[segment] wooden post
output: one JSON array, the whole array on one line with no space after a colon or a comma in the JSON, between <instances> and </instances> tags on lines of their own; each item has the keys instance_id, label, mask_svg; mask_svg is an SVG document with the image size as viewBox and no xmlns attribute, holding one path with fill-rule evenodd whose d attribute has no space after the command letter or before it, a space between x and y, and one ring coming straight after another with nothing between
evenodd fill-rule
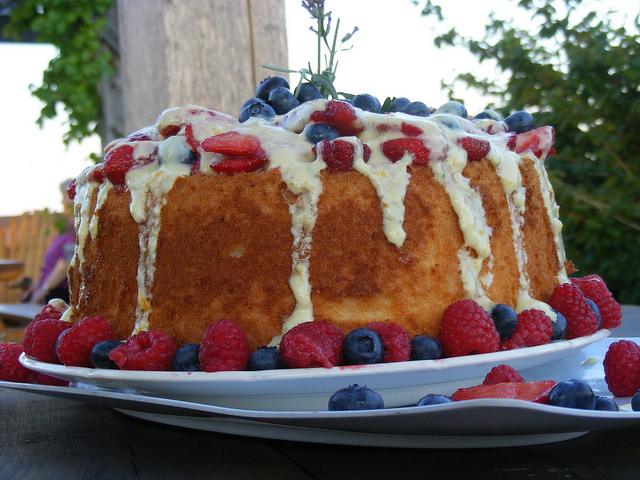
<instances>
[{"instance_id":1,"label":"wooden post","mask_svg":"<svg viewBox=\"0 0 640 480\"><path fill-rule=\"evenodd\" d=\"M263 79L275 73L261 67L262 63L287 68L287 49L284 0L164 0L160 2L144 0L117 0L120 50L120 67L122 87L125 132L130 133L153 123L161 112L168 108L191 104L206 106L237 117L244 101L252 97L256 85Z\"/></svg>"}]
</instances>

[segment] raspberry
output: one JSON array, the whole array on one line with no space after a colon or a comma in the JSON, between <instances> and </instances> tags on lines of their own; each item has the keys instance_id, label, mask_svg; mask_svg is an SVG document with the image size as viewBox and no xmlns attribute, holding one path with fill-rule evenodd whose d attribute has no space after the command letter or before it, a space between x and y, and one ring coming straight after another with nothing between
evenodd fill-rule
<instances>
[{"instance_id":1,"label":"raspberry","mask_svg":"<svg viewBox=\"0 0 640 480\"><path fill-rule=\"evenodd\" d=\"M37 321L32 321L27 328L31 327L28 338L25 334L22 345L26 354L32 356L38 360L49 363L60 363L56 353L56 343L58 338L61 333L71 327L71 323L58 319L49 318Z\"/></svg>"},{"instance_id":2,"label":"raspberry","mask_svg":"<svg viewBox=\"0 0 640 480\"><path fill-rule=\"evenodd\" d=\"M497 352L499 344L499 335L490 316L482 307L472 300L463 300L452 303L444 312L441 325L440 340L442 344L444 354L449 357L462 356L472 354Z\"/></svg>"},{"instance_id":3,"label":"raspberry","mask_svg":"<svg viewBox=\"0 0 640 480\"><path fill-rule=\"evenodd\" d=\"M21 345L16 343L0 343L0 380L23 383L29 383L33 381L34 372L22 366L18 360L19 356L23 353L23 349Z\"/></svg>"},{"instance_id":4,"label":"raspberry","mask_svg":"<svg viewBox=\"0 0 640 480\"><path fill-rule=\"evenodd\" d=\"M462 137L457 140L458 145L462 147L467 153L467 161L477 161L481 160L486 157L490 150L490 144L488 141L476 138L470 137Z\"/></svg>"},{"instance_id":5,"label":"raspberry","mask_svg":"<svg viewBox=\"0 0 640 480\"><path fill-rule=\"evenodd\" d=\"M541 345L549 343L553 334L553 328L551 320L542 310L530 309L523 311L517 315L518 322L515 330L510 337L500 342L499 350L509 350L517 348Z\"/></svg>"},{"instance_id":6,"label":"raspberry","mask_svg":"<svg viewBox=\"0 0 640 480\"><path fill-rule=\"evenodd\" d=\"M492 369L486 376L482 384L483 385L493 385L501 383L508 383L525 382L524 378L519 374L519 372L512 367L506 364L502 364L492 368Z\"/></svg>"},{"instance_id":7,"label":"raspberry","mask_svg":"<svg viewBox=\"0 0 640 480\"><path fill-rule=\"evenodd\" d=\"M46 305L42 309L27 326L24 331L23 336L22 345L26 354L33 357L33 353L31 348L33 341L33 329L35 324L41 320L52 319L56 320L60 319L67 307L66 303L63 301L58 299L56 300L52 300Z\"/></svg>"},{"instance_id":8,"label":"raspberry","mask_svg":"<svg viewBox=\"0 0 640 480\"><path fill-rule=\"evenodd\" d=\"M38 372L34 372L35 383L43 385L54 386L69 386L69 381L61 379L42 373Z\"/></svg>"},{"instance_id":9,"label":"raspberry","mask_svg":"<svg viewBox=\"0 0 640 480\"><path fill-rule=\"evenodd\" d=\"M173 358L177 350L177 346L174 340L167 334L159 330L152 331L142 331L135 335L128 338L126 343L115 348L109 353L109 358L116 363L121 370L167 371L172 369L172 364Z\"/></svg>"},{"instance_id":10,"label":"raspberry","mask_svg":"<svg viewBox=\"0 0 640 480\"><path fill-rule=\"evenodd\" d=\"M409 361L411 352L411 340L405 329L399 324L392 322L371 322L366 327L376 332L382 340L385 351L384 353L383 362L392 362Z\"/></svg>"},{"instance_id":11,"label":"raspberry","mask_svg":"<svg viewBox=\"0 0 640 480\"><path fill-rule=\"evenodd\" d=\"M225 319L221 319L214 324L208 327L204 334L198 356L201 370L207 372L244 370L250 356L250 350L247 338L243 330L235 322Z\"/></svg>"},{"instance_id":12,"label":"raspberry","mask_svg":"<svg viewBox=\"0 0 640 480\"><path fill-rule=\"evenodd\" d=\"M603 361L605 380L611 393L617 396L633 396L640 388L640 346L633 341L625 340L620 340L610 345Z\"/></svg>"},{"instance_id":13,"label":"raspberry","mask_svg":"<svg viewBox=\"0 0 640 480\"><path fill-rule=\"evenodd\" d=\"M577 285L570 283L565 283L556 286L548 302L551 307L561 313L567 319L567 330L565 336L566 339L571 339L596 333L598 326L598 321L597 316L589 306L582 292Z\"/></svg>"},{"instance_id":14,"label":"raspberry","mask_svg":"<svg viewBox=\"0 0 640 480\"><path fill-rule=\"evenodd\" d=\"M325 367L330 368L341 363L342 359L342 344L344 337L343 333L336 327L324 322L311 321L302 323L294 327L283 336L280 345L281 356L285 364L293 368Z\"/></svg>"},{"instance_id":15,"label":"raspberry","mask_svg":"<svg viewBox=\"0 0 640 480\"><path fill-rule=\"evenodd\" d=\"M91 351L94 345L105 340L114 340L114 335L110 324L104 317L85 317L85 318L61 334L58 340L57 349L57 354L60 361L66 366L93 367L91 360Z\"/></svg>"},{"instance_id":16,"label":"raspberry","mask_svg":"<svg viewBox=\"0 0 640 480\"><path fill-rule=\"evenodd\" d=\"M622 316L621 307L610 292L602 278L595 274L580 278L575 278L571 279L580 289L583 293L585 297L593 301L599 309L601 316L601 328L612 329L620 326Z\"/></svg>"}]
</instances>

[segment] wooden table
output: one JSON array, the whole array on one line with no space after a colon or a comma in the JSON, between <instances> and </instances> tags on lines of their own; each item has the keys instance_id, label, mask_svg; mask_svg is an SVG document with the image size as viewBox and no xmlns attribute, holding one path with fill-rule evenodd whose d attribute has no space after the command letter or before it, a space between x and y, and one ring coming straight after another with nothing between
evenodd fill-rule
<instances>
[{"instance_id":1,"label":"wooden table","mask_svg":"<svg viewBox=\"0 0 640 480\"><path fill-rule=\"evenodd\" d=\"M621 480L640 478L640 426L593 432L569 441L543 445L497 449L437 450L386 449L333 446L255 439L176 428L134 419L107 408L0 388L0 414L2 421L0 432L0 478L68 480L79 479L261 479L298 480L388 478L470 479ZM626 307L622 327L613 331L615 336L640 337L640 307Z\"/></svg>"},{"instance_id":2,"label":"wooden table","mask_svg":"<svg viewBox=\"0 0 640 480\"><path fill-rule=\"evenodd\" d=\"M12 280L18 277L24 270L24 262L18 260L4 259L0 259L0 281L5 281Z\"/></svg>"}]
</instances>

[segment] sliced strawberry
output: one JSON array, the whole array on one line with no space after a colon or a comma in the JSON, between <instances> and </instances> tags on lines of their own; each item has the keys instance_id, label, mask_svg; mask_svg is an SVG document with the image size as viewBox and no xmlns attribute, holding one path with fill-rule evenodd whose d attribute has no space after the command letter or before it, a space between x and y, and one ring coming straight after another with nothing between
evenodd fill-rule
<instances>
[{"instance_id":1,"label":"sliced strawberry","mask_svg":"<svg viewBox=\"0 0 640 480\"><path fill-rule=\"evenodd\" d=\"M427 165L429 161L430 151L421 139L417 138L395 138L382 143L381 148L385 156L395 163L403 157L407 153L411 154L413 158L413 165Z\"/></svg>"},{"instance_id":2,"label":"sliced strawberry","mask_svg":"<svg viewBox=\"0 0 640 480\"><path fill-rule=\"evenodd\" d=\"M516 153L522 153L526 151L531 151L536 157L541 158L555 154L555 149L553 148L554 138L554 131L553 127L548 126L544 126L533 130L518 134L516 138L516 144L515 149Z\"/></svg>"},{"instance_id":3,"label":"sliced strawberry","mask_svg":"<svg viewBox=\"0 0 640 480\"><path fill-rule=\"evenodd\" d=\"M70 200L74 200L76 193L76 191L77 179L73 179L69 184L67 187L66 192L67 195Z\"/></svg>"},{"instance_id":4,"label":"sliced strawberry","mask_svg":"<svg viewBox=\"0 0 640 480\"><path fill-rule=\"evenodd\" d=\"M198 142L195 138L193 130L193 125L191 124L187 124L189 125L186 125L184 134L188 145L192 148L193 151L197 151L198 147L200 146L200 142Z\"/></svg>"},{"instance_id":5,"label":"sliced strawberry","mask_svg":"<svg viewBox=\"0 0 640 480\"><path fill-rule=\"evenodd\" d=\"M233 158L216 163L210 167L215 171L221 173L231 174L241 172L253 172L261 169L266 162L266 158L246 157L243 158L239 157L237 158Z\"/></svg>"},{"instance_id":6,"label":"sliced strawberry","mask_svg":"<svg viewBox=\"0 0 640 480\"><path fill-rule=\"evenodd\" d=\"M89 171L87 175L88 180L93 181L99 183L103 183L106 177L104 173L104 163L98 164Z\"/></svg>"},{"instance_id":7,"label":"sliced strawberry","mask_svg":"<svg viewBox=\"0 0 640 480\"><path fill-rule=\"evenodd\" d=\"M467 157L468 161L477 161L481 160L486 157L489 152L491 147L489 142L485 140L472 137L462 137L457 140L458 145L460 145L467 153Z\"/></svg>"},{"instance_id":8,"label":"sliced strawberry","mask_svg":"<svg viewBox=\"0 0 640 480\"><path fill-rule=\"evenodd\" d=\"M231 117L223 114L215 110L201 107L186 106L188 107L179 107L165 110L158 118L156 123L158 131L162 136L167 137L175 135L180 131L183 126L196 121L204 121L212 119L229 123L235 123L238 121Z\"/></svg>"},{"instance_id":9,"label":"sliced strawberry","mask_svg":"<svg viewBox=\"0 0 640 480\"><path fill-rule=\"evenodd\" d=\"M365 129L359 123L355 111L351 105L341 101L331 100L327 102L325 111L314 111L310 116L310 120L316 123L325 123L331 125L336 128L341 136L356 136Z\"/></svg>"},{"instance_id":10,"label":"sliced strawberry","mask_svg":"<svg viewBox=\"0 0 640 480\"><path fill-rule=\"evenodd\" d=\"M316 147L318 154L331 170L344 171L352 170L355 156L355 146L351 143L347 141L339 139L335 139L330 141L324 140L318 143Z\"/></svg>"},{"instance_id":11,"label":"sliced strawberry","mask_svg":"<svg viewBox=\"0 0 640 480\"><path fill-rule=\"evenodd\" d=\"M231 131L210 137L202 141L200 145L204 151L216 153L232 157L257 157L266 158L265 152L261 148L258 138L252 135L244 134L235 131Z\"/></svg>"},{"instance_id":12,"label":"sliced strawberry","mask_svg":"<svg viewBox=\"0 0 640 480\"><path fill-rule=\"evenodd\" d=\"M395 124L380 124L376 127L379 132L383 133L389 131L398 131L409 137L414 137L418 136L423 133L425 133L423 129L414 125L403 122L399 127Z\"/></svg>"},{"instance_id":13,"label":"sliced strawberry","mask_svg":"<svg viewBox=\"0 0 640 480\"><path fill-rule=\"evenodd\" d=\"M516 150L517 142L517 136L518 135L513 132L509 132L507 135L506 141L506 145L509 150L514 151Z\"/></svg>"},{"instance_id":14,"label":"sliced strawberry","mask_svg":"<svg viewBox=\"0 0 640 480\"><path fill-rule=\"evenodd\" d=\"M549 391L558 383L554 381L533 381L531 382L508 382L489 385L480 385L459 389L450 397L455 401L468 400L484 398L493 398L516 399L529 401L546 404Z\"/></svg>"},{"instance_id":15,"label":"sliced strawberry","mask_svg":"<svg viewBox=\"0 0 640 480\"><path fill-rule=\"evenodd\" d=\"M103 172L111 182L117 185L121 185L125 183L125 177L128 172L133 169L147 164L153 162L153 154L146 157L134 157L134 147L129 144L125 144L112 149L105 155L103 166Z\"/></svg>"}]
</instances>

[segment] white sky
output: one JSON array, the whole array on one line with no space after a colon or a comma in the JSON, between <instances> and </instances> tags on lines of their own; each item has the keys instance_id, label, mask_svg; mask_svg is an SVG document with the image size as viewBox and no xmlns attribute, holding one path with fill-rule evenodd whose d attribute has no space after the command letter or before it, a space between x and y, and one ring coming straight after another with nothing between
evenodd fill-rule
<instances>
[{"instance_id":1,"label":"white sky","mask_svg":"<svg viewBox=\"0 0 640 480\"><path fill-rule=\"evenodd\" d=\"M354 46L351 50L340 53L336 84L338 90L355 94L371 93L383 101L385 97L404 96L436 107L448 100L446 93L441 91L441 79L450 82L459 72L474 71L480 75L492 75L492 64L485 64L479 67L474 57L464 51L438 50L433 45L435 19L420 17L420 9L425 1L418 0L418 7L408 0L327 0L327 8L332 10L334 19L340 18L340 37L357 26L359 30L348 45ZM0 64L4 67L0 79L0 215L16 215L26 211L41 209L59 210L61 199L58 186L63 180L73 177L91 163L88 159L89 153L101 151L99 139L95 138L80 145L74 143L68 148L62 143L64 116L46 122L42 130L35 123L41 108L40 102L30 94L29 85L41 85L43 72L56 49L46 45L0 44ZM290 68L300 69L315 58L315 37L308 29L312 24L309 14L300 6L302 0L285 0L288 32ZM458 22L438 26L439 31L454 26L465 35L482 38L489 9L486 2L464 0L453 2L442 2L445 16ZM456 96L463 98L471 115L481 111L487 102L472 92L456 91ZM632 18L638 11L637 2L622 2L618 0L589 0L586 7L604 4L626 9ZM525 12L514 11L510 4L501 2L500 18L508 17L504 7L511 7L511 15L517 15L518 21L526 22L528 18ZM464 11L465 23L461 23L460 9ZM292 84L299 79L292 77Z\"/></svg>"}]
</instances>

